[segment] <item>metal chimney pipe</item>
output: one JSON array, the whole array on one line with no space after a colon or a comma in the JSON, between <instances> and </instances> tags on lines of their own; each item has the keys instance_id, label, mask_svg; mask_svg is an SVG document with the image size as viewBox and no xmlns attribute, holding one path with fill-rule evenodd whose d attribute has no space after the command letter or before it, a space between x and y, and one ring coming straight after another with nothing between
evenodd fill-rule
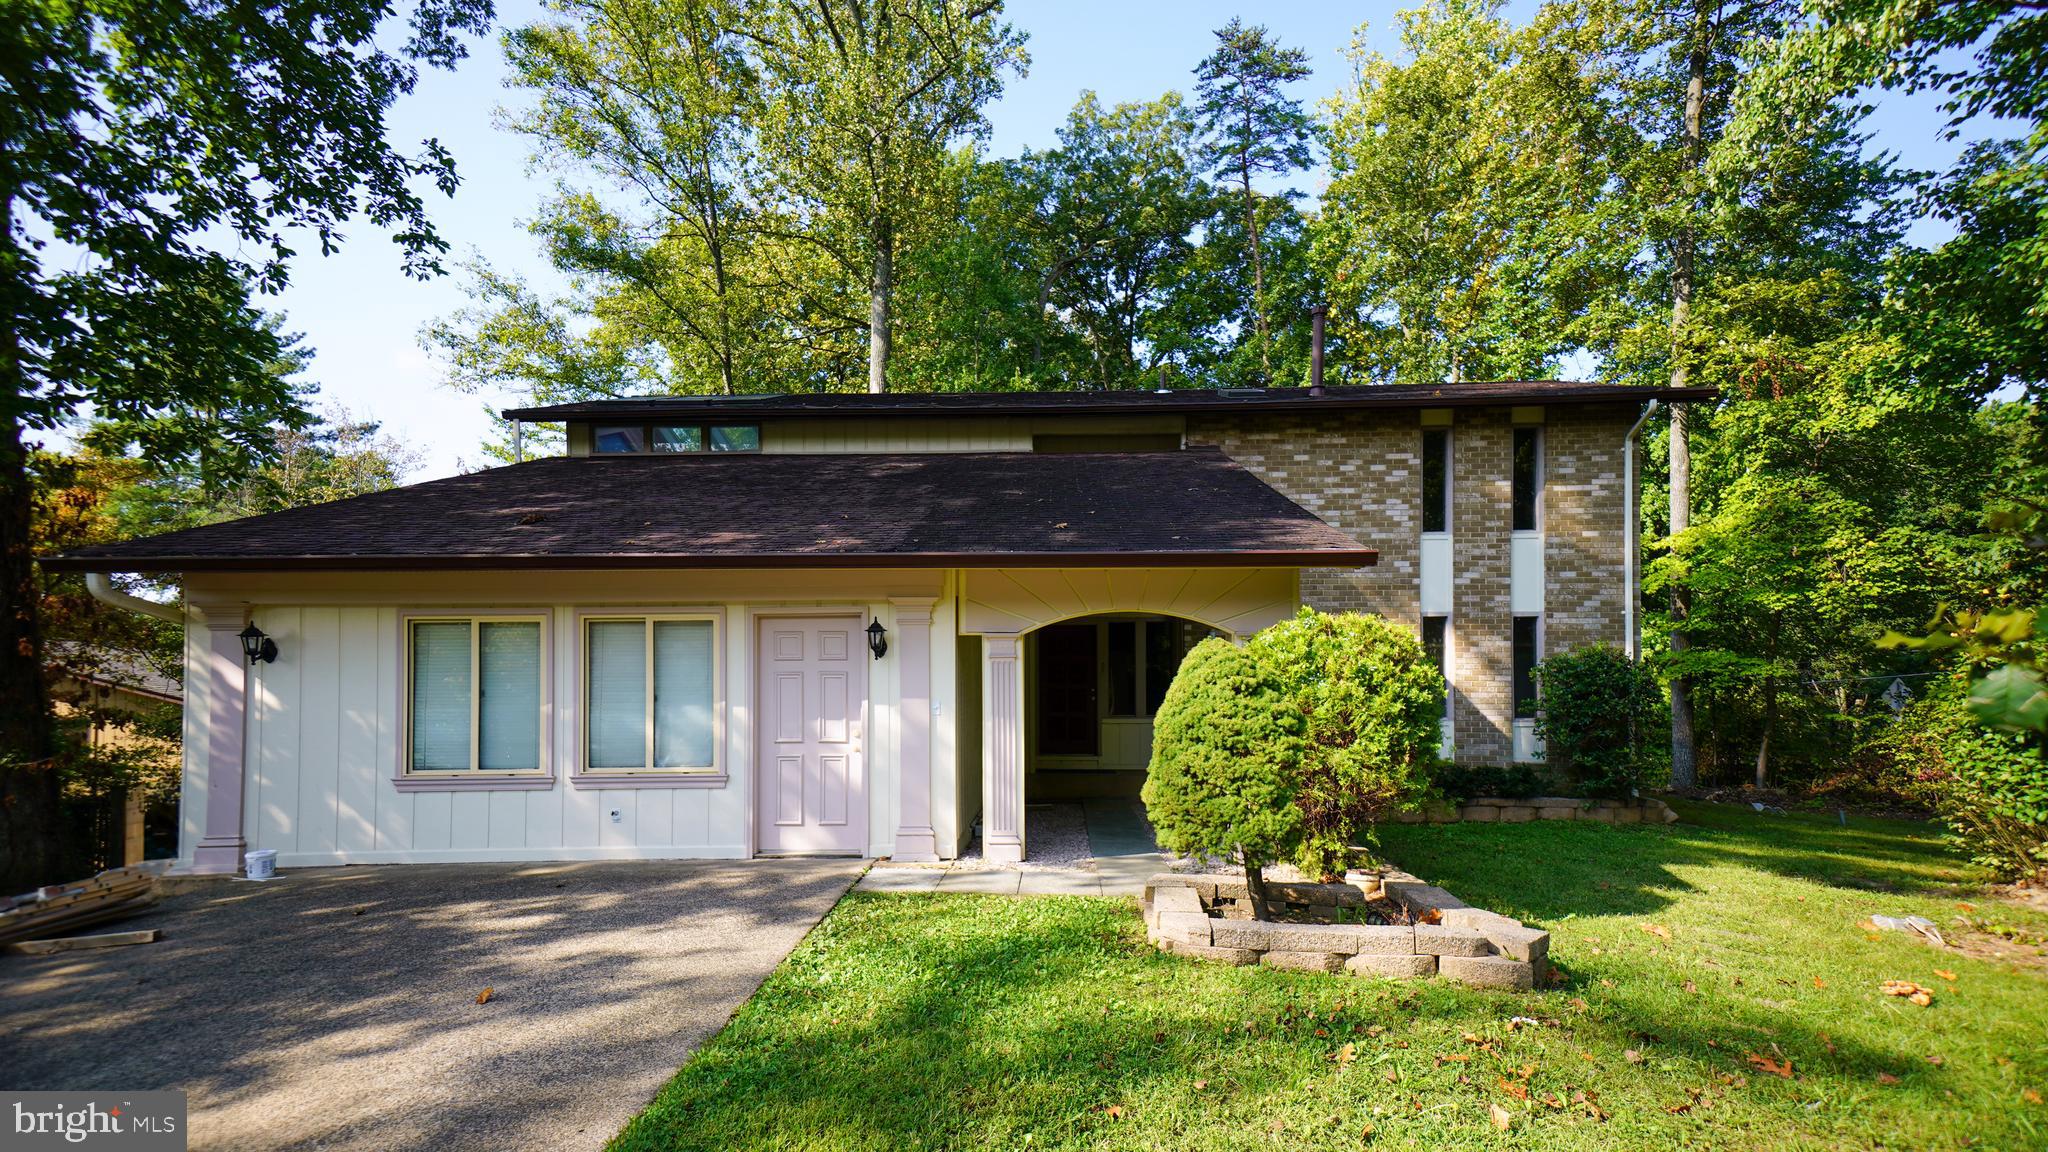
<instances>
[{"instance_id":1,"label":"metal chimney pipe","mask_svg":"<svg viewBox=\"0 0 2048 1152\"><path fill-rule=\"evenodd\" d=\"M1324 365L1325 327L1328 310L1327 306L1318 304L1311 309L1312 325L1312 347L1310 397L1320 397L1324 395Z\"/></svg>"}]
</instances>

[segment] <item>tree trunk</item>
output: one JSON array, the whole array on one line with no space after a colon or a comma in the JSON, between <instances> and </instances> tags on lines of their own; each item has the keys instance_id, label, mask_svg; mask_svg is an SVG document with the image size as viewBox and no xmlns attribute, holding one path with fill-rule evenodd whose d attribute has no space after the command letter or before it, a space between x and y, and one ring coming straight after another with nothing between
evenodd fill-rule
<instances>
[{"instance_id":1,"label":"tree trunk","mask_svg":"<svg viewBox=\"0 0 2048 1152\"><path fill-rule=\"evenodd\" d=\"M1256 195L1252 188L1248 155L1241 169L1242 188L1245 201L1245 220L1253 273L1253 306L1256 337L1259 345L1262 368L1262 383L1271 383L1269 327L1263 290L1263 276L1262 255L1257 217Z\"/></svg>"},{"instance_id":2,"label":"tree trunk","mask_svg":"<svg viewBox=\"0 0 2048 1152\"><path fill-rule=\"evenodd\" d=\"M1755 764L1754 784L1757 789L1766 788L1769 780L1770 758L1773 733L1777 716L1777 687L1775 678L1766 676L1763 687L1765 698L1763 729Z\"/></svg>"},{"instance_id":3,"label":"tree trunk","mask_svg":"<svg viewBox=\"0 0 2048 1152\"><path fill-rule=\"evenodd\" d=\"M870 296L869 366L868 392L876 394L887 392L886 372L891 350L890 316L893 285L893 224L885 214L877 220L874 241L874 264Z\"/></svg>"},{"instance_id":4,"label":"tree trunk","mask_svg":"<svg viewBox=\"0 0 2048 1152\"><path fill-rule=\"evenodd\" d=\"M1701 0L1696 9L1692 43L1686 59L1688 71L1683 120L1686 155L1685 185L1687 200L1684 219L1674 241L1671 316L1672 355L1670 386L1676 388L1687 386L1686 333L1696 286L1698 184L1705 157L1703 109L1709 60L1710 11L1718 5ZM1669 686L1672 721L1671 756L1671 784L1674 789L1690 789L1697 784L1695 716L1688 678L1676 675ZM1690 526L1690 458L1685 405L1673 403L1669 445L1670 499L1670 533L1674 538ZM1673 587L1671 605L1675 626L1670 642L1674 657L1686 651L1690 642L1681 630L1689 612L1689 593L1681 586Z\"/></svg>"},{"instance_id":5,"label":"tree trunk","mask_svg":"<svg viewBox=\"0 0 2048 1152\"><path fill-rule=\"evenodd\" d=\"M59 781L53 764L54 730L43 670L39 612L40 592L32 550L33 492L16 404L28 387L19 358L18 325L9 323L7 337L0 339L0 377L6 377L6 391L0 394L0 583L6 607L0 614L0 886L0 891L12 892L59 879L49 874L57 851ZM7 268L5 288L12 298L8 316L20 316L20 283Z\"/></svg>"},{"instance_id":6,"label":"tree trunk","mask_svg":"<svg viewBox=\"0 0 2048 1152\"><path fill-rule=\"evenodd\" d=\"M1251 905L1253 919L1263 921L1269 919L1267 900L1267 890L1262 871L1262 866L1246 858L1244 865L1247 889L1247 896Z\"/></svg>"}]
</instances>

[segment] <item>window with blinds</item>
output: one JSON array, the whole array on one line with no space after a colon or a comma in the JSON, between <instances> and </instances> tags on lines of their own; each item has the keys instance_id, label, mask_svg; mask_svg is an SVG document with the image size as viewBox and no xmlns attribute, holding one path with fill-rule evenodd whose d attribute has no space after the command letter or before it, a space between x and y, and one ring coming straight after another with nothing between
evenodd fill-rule
<instances>
[{"instance_id":1,"label":"window with blinds","mask_svg":"<svg viewBox=\"0 0 2048 1152\"><path fill-rule=\"evenodd\" d=\"M586 620L584 652L584 772L712 770L717 767L715 708L715 626L711 619L686 617L635 617Z\"/></svg>"},{"instance_id":2,"label":"window with blinds","mask_svg":"<svg viewBox=\"0 0 2048 1152\"><path fill-rule=\"evenodd\" d=\"M542 771L543 683L543 621L539 618L412 619L407 628L407 773L442 774L466 772L535 773Z\"/></svg>"}]
</instances>

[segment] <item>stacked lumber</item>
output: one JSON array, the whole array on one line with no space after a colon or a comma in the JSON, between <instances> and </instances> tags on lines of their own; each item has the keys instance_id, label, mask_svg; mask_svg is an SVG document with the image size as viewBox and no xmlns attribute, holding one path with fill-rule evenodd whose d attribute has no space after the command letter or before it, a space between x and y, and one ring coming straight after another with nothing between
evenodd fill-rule
<instances>
[{"instance_id":1,"label":"stacked lumber","mask_svg":"<svg viewBox=\"0 0 2048 1152\"><path fill-rule=\"evenodd\" d=\"M155 903L154 871L139 866L105 871L86 881L46 887L21 896L0 900L0 944L45 938L136 914Z\"/></svg>"}]
</instances>

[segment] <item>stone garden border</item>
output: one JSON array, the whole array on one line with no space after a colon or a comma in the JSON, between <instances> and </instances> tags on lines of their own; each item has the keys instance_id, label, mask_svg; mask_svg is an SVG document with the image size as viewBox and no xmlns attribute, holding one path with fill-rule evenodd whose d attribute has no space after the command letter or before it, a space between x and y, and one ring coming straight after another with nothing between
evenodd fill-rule
<instances>
[{"instance_id":1,"label":"stone garden border","mask_svg":"<svg viewBox=\"0 0 2048 1152\"><path fill-rule=\"evenodd\" d=\"M1546 984L1549 935L1506 916L1467 906L1450 893L1402 872L1356 873L1342 884L1268 882L1269 904L1282 904L1311 916L1336 920L1340 908L1360 908L1381 899L1401 907L1414 923L1393 925L1282 922L1254 920L1244 880L1212 875L1161 873L1149 879L1140 901L1149 940L1162 949L1179 955L1242 966L1253 965L1292 970L1403 978L1438 976L1475 987L1527 991Z\"/></svg>"}]
</instances>

